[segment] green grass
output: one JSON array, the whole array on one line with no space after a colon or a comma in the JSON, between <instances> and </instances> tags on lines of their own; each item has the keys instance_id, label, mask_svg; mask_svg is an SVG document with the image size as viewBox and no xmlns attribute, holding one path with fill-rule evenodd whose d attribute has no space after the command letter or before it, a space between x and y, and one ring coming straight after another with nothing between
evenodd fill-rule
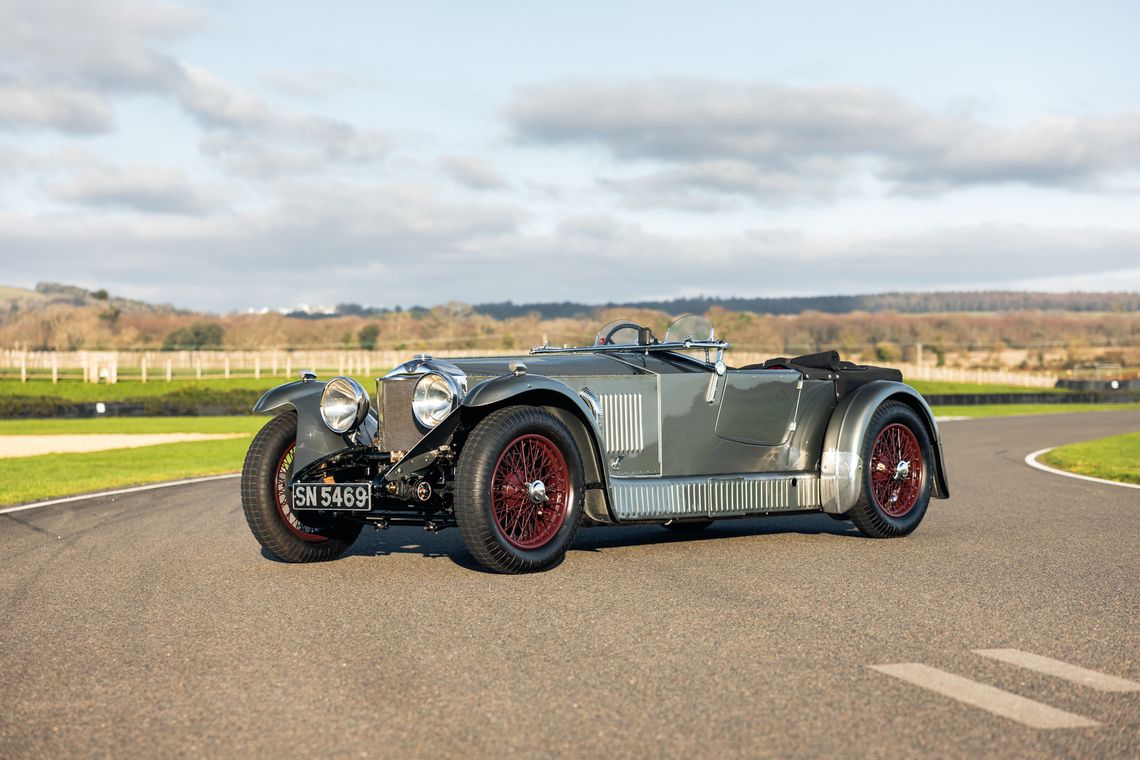
<instances>
[{"instance_id":1,"label":"green grass","mask_svg":"<svg viewBox=\"0 0 1140 760\"><path fill-rule=\"evenodd\" d=\"M1021 386L1000 384L979 384L958 382L911 380L904 378L907 383L923 394L952 394L956 395L971 394L1012 393L1070 393L1068 389L1046 388L1037 388Z\"/></svg>"},{"instance_id":2,"label":"green grass","mask_svg":"<svg viewBox=\"0 0 1140 760\"><path fill-rule=\"evenodd\" d=\"M137 381L121 381L113 385L84 383L77 380L62 381L56 384L40 379L21 383L17 380L0 380L0 397L49 397L78 403L87 402L94 403L158 397L180 391L221 391L238 390L263 391L296 378L264 377L260 379L246 378L237 378L197 381L193 380L153 381L144 384Z\"/></svg>"},{"instance_id":3,"label":"green grass","mask_svg":"<svg viewBox=\"0 0 1140 760\"><path fill-rule=\"evenodd\" d=\"M0 420L0 435L126 434L165 433L255 433L269 418L258 416L234 416L214 417L204 416L200 417L114 417L71 419Z\"/></svg>"},{"instance_id":4,"label":"green grass","mask_svg":"<svg viewBox=\"0 0 1140 760\"><path fill-rule=\"evenodd\" d=\"M1050 466L1083 475L1128 483L1140 484L1140 431L1090 441L1072 444L1057 448L1041 456L1039 460Z\"/></svg>"},{"instance_id":5,"label":"green grass","mask_svg":"<svg viewBox=\"0 0 1140 760\"><path fill-rule=\"evenodd\" d=\"M250 442L248 438L229 440L176 443L133 449L121 449L78 454L50 455L0 460L0 505L8 505L144 484L239 471Z\"/></svg>"},{"instance_id":6,"label":"green grass","mask_svg":"<svg viewBox=\"0 0 1140 760\"><path fill-rule=\"evenodd\" d=\"M964 406L939 405L931 407L937 416L986 417L1067 413L1099 411L1140 410L1140 403L1070 404L1011 404Z\"/></svg>"}]
</instances>

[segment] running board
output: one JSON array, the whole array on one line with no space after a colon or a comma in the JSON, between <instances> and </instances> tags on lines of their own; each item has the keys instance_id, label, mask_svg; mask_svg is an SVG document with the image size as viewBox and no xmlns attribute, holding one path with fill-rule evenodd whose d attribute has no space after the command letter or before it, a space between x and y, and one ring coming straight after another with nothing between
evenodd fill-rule
<instances>
[{"instance_id":1,"label":"running board","mask_svg":"<svg viewBox=\"0 0 1140 760\"><path fill-rule=\"evenodd\" d=\"M611 477L609 490L616 517L620 521L627 521L703 517L717 517L776 512L821 509L820 481L817 473L768 473L693 477L649 478Z\"/></svg>"}]
</instances>

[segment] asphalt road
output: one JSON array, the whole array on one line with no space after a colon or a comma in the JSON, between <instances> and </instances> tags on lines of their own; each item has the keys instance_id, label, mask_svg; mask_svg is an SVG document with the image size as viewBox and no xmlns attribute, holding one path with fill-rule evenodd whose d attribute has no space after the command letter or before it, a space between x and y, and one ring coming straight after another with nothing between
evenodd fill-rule
<instances>
[{"instance_id":1,"label":"asphalt road","mask_svg":"<svg viewBox=\"0 0 1140 760\"><path fill-rule=\"evenodd\" d=\"M943 425L954 499L934 502L920 530L907 539L874 541L823 515L721 523L694 539L656 527L583 529L563 566L544 574L510 577L487 574L474 567L455 530L434 534L408 528L363 534L348 558L325 564L293 567L264 557L243 523L236 479L0 515L0 757L240 755L355 757L420 755L769 756L1137 757L1140 753L1140 692L1107 692L975 654L975 649L1015 649L1140 682L1140 494L1132 490L1057 477L1024 466L1024 454L1043 447L1140 428L1140 412L976 420ZM870 668L897 663L920 663L1098 723L1080 728L1037 729Z\"/></svg>"}]
</instances>

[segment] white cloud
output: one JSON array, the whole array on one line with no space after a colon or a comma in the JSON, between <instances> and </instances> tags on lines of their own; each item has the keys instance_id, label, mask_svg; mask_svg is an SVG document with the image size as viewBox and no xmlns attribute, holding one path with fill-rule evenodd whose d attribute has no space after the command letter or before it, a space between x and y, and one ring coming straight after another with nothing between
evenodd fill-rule
<instances>
[{"instance_id":1,"label":"white cloud","mask_svg":"<svg viewBox=\"0 0 1140 760\"><path fill-rule=\"evenodd\" d=\"M93 134L107 131L111 126L112 120L111 107L107 99L97 94L51 84L36 86L11 82L0 82L0 129L11 130L27 130L50 129L73 134Z\"/></svg>"},{"instance_id":2,"label":"white cloud","mask_svg":"<svg viewBox=\"0 0 1140 760\"><path fill-rule=\"evenodd\" d=\"M84 206L118 208L147 213L198 215L220 206L220 202L199 188L181 171L140 167L120 168L97 165L75 172L65 180L50 184L47 189L50 195L61 202Z\"/></svg>"},{"instance_id":3,"label":"white cloud","mask_svg":"<svg viewBox=\"0 0 1140 760\"><path fill-rule=\"evenodd\" d=\"M474 190L499 190L506 189L509 185L505 178L487 162L477 156L450 155L439 158L439 164L446 174L459 185Z\"/></svg>"},{"instance_id":4,"label":"white cloud","mask_svg":"<svg viewBox=\"0 0 1140 760\"><path fill-rule=\"evenodd\" d=\"M1140 231L1100 228L964 225L904 234L830 236L822 232L764 228L744 232L682 236L665 234L604 214L568 216L545 231L528 231L529 215L522 208L501 204L454 202L420 185L375 186L306 180L284 187L286 200L260 209L187 216L165 214L134 218L84 214L0 215L0 250L19 259L26 285L64 270L80 285L114 287L116 292L141 296L161 282L164 302L223 310L261 305L286 306L301 302L355 302L382 305L436 304L448 301L619 301L686 292L745 295L770 295L881 292L885 290L994 289L1025 287L1049 273L1062 286L1067 277L1096 289L1137 289L1135 262L1140 259Z\"/></svg>"},{"instance_id":5,"label":"white cloud","mask_svg":"<svg viewBox=\"0 0 1140 760\"><path fill-rule=\"evenodd\" d=\"M519 90L506 113L519 139L545 145L601 145L621 163L658 162L671 168L646 174L632 182L619 183L638 205L682 205L695 194L722 193L765 201L834 195L835 183L855 177L867 166L897 193L919 194L972 185L1020 184L1083 189L1106 186L1112 179L1140 170L1140 113L1123 113L1107 117L1045 118L1013 127L988 124L970 116L933 112L883 90L858 87L801 88L695 80L656 80L615 84L591 81L538 84Z\"/></svg>"}]
</instances>

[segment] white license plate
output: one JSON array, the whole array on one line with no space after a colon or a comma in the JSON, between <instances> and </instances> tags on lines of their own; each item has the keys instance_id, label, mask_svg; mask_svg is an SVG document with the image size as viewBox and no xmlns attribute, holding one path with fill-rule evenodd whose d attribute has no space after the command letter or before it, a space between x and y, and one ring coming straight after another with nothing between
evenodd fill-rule
<instances>
[{"instance_id":1,"label":"white license plate","mask_svg":"<svg viewBox=\"0 0 1140 760\"><path fill-rule=\"evenodd\" d=\"M292 486L292 507L296 510L370 511L371 507L371 484L363 483L338 483L334 484L318 483L297 483Z\"/></svg>"}]
</instances>

